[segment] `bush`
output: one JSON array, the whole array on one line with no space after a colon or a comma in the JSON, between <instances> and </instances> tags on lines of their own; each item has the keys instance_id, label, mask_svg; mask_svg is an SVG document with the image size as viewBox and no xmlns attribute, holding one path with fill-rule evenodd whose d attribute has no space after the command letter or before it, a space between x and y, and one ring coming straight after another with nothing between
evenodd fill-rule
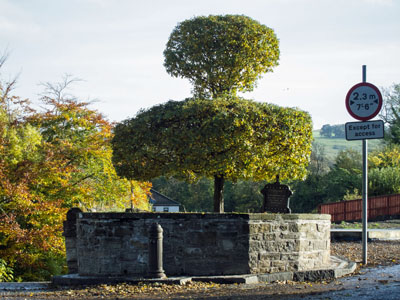
<instances>
[{"instance_id":1,"label":"bush","mask_svg":"<svg viewBox=\"0 0 400 300\"><path fill-rule=\"evenodd\" d=\"M6 262L2 259L0 259L0 282L8 282L13 281L14 278L13 273L13 269L8 266Z\"/></svg>"}]
</instances>

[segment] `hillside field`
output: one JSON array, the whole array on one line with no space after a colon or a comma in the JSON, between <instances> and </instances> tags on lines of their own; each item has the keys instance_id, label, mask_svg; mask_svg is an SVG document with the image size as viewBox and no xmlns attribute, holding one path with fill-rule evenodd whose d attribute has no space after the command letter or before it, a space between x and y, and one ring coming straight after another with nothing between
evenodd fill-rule
<instances>
[{"instance_id":1,"label":"hillside field","mask_svg":"<svg viewBox=\"0 0 400 300\"><path fill-rule=\"evenodd\" d=\"M320 136L320 130L314 130L313 132L314 142L321 144L325 147L325 153L330 160L334 159L341 150L352 148L358 151L362 151L362 140L356 141L348 141L344 138L328 138ZM378 148L383 143L383 139L372 139L368 141L368 151L370 152Z\"/></svg>"}]
</instances>

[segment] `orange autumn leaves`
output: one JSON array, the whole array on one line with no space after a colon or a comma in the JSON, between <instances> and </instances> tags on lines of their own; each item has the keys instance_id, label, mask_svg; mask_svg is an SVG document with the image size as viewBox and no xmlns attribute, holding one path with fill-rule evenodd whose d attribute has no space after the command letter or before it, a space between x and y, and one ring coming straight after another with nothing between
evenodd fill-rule
<instances>
[{"instance_id":1,"label":"orange autumn leaves","mask_svg":"<svg viewBox=\"0 0 400 300\"><path fill-rule=\"evenodd\" d=\"M42 111L34 111L27 101L22 101L17 97L10 97L2 84L0 88L0 256L14 279L33 280L42 280L63 271L65 250L62 235L62 225L66 212L70 207L77 206L89 211L122 210L133 205L142 209L149 209L148 198L150 191L150 184L122 179L117 176L111 161L112 152L110 142L112 135L112 124L97 112L89 109L88 104L71 99L55 99L42 97ZM0 278L12 278L12 276L0 276ZM131 186L134 186L134 194L131 193Z\"/></svg>"}]
</instances>

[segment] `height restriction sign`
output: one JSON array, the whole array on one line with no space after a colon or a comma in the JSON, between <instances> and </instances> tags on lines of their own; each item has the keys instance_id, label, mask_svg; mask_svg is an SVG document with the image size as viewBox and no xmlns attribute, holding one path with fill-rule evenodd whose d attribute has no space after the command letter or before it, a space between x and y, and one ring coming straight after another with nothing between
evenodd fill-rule
<instances>
[{"instance_id":1,"label":"height restriction sign","mask_svg":"<svg viewBox=\"0 0 400 300\"><path fill-rule=\"evenodd\" d=\"M348 92L346 98L346 107L350 115L354 118L358 120L365 121L369 120L373 118L378 114L381 109L382 105L382 96L378 88L374 85L366 82L362 82L352 87Z\"/></svg>"}]
</instances>

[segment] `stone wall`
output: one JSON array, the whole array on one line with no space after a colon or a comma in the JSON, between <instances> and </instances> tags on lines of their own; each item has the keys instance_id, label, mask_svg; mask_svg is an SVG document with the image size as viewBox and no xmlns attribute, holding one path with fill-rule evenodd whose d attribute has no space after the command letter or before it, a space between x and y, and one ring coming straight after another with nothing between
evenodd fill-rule
<instances>
[{"instance_id":1,"label":"stone wall","mask_svg":"<svg viewBox=\"0 0 400 300\"><path fill-rule=\"evenodd\" d=\"M153 223L159 223L164 230L163 249L164 270L167 276L192 275L252 274L288 271L298 271L328 267L330 258L330 215L298 214L246 214L154 213L77 213L76 221L65 222L65 232L70 232L69 226L76 225L76 237L66 235L67 253L72 253L80 275L112 276L128 275L133 276L146 276L148 261L148 230ZM68 263L74 269L73 259Z\"/></svg>"}]
</instances>

